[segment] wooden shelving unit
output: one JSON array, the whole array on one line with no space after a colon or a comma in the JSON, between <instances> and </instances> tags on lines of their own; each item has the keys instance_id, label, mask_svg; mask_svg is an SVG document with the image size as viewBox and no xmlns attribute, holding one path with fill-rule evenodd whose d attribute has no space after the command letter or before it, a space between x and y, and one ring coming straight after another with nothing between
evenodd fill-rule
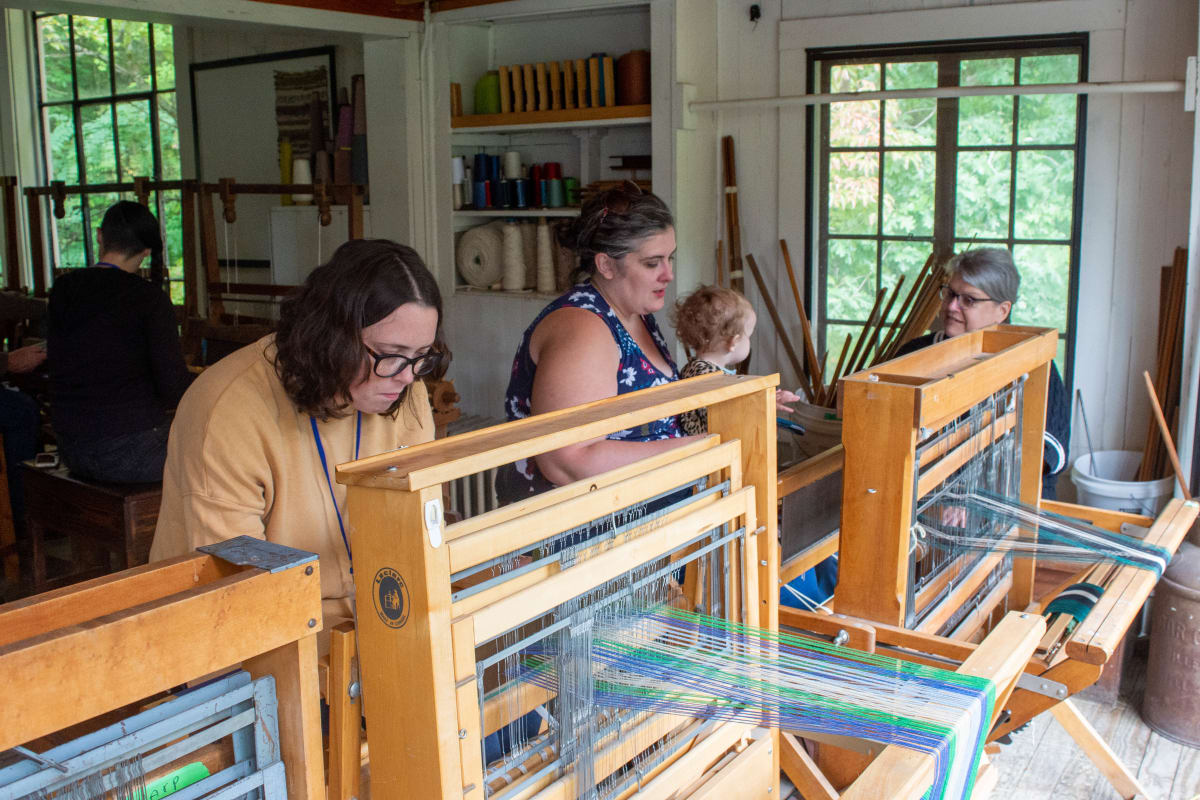
<instances>
[{"instance_id":1,"label":"wooden shelving unit","mask_svg":"<svg viewBox=\"0 0 1200 800\"><path fill-rule=\"evenodd\" d=\"M453 212L454 218L463 217L519 218L553 217L557 218L578 216L580 211L579 207L558 207L554 208L543 208L521 209L492 208L479 210L465 209L458 210Z\"/></svg>"},{"instance_id":2,"label":"wooden shelving unit","mask_svg":"<svg viewBox=\"0 0 1200 800\"><path fill-rule=\"evenodd\" d=\"M451 129L457 131L496 132L577 127L587 127L649 124L651 120L651 105L610 106L581 109L569 109L501 114L488 114L466 115L451 118Z\"/></svg>"}]
</instances>

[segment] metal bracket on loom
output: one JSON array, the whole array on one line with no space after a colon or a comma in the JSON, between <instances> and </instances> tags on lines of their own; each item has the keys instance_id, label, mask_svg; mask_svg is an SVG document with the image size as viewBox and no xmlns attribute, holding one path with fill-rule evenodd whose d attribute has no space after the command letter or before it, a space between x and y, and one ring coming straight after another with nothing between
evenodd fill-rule
<instances>
[{"instance_id":1,"label":"metal bracket on loom","mask_svg":"<svg viewBox=\"0 0 1200 800\"><path fill-rule=\"evenodd\" d=\"M250 566L274 573L306 563L317 560L317 554L245 535L208 545L197 547L197 551L214 556L237 566Z\"/></svg>"},{"instance_id":2,"label":"metal bracket on loom","mask_svg":"<svg viewBox=\"0 0 1200 800\"><path fill-rule=\"evenodd\" d=\"M1068 695L1068 690L1065 684L1028 673L1022 672L1017 680L1016 688L1057 699L1066 699Z\"/></svg>"}]
</instances>

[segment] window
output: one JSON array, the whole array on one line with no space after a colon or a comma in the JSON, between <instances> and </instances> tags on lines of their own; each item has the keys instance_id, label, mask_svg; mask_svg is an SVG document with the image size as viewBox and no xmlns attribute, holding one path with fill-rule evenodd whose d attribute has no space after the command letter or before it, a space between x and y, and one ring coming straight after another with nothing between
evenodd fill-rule
<instances>
[{"instance_id":1,"label":"window","mask_svg":"<svg viewBox=\"0 0 1200 800\"><path fill-rule=\"evenodd\" d=\"M1010 247L1022 278L1020 297L1011 317L1017 323L1057 327L1060 331L1059 366L1070 366L1079 256L1084 96L1068 94L1014 96L1000 94L955 98L916 98L838 102L812 110L809 148L816 190L810 194L816 233L810 257L810 277L814 271L821 344L831 369L847 333L859 335L880 289L894 287L902 274L907 277L901 300L932 250L942 257L971 246ZM1074 35L1011 41L979 41L924 46L810 51L810 91L839 93L938 87L1007 86L1085 81L1086 36Z\"/></svg>"},{"instance_id":2,"label":"window","mask_svg":"<svg viewBox=\"0 0 1200 800\"><path fill-rule=\"evenodd\" d=\"M172 27L168 25L61 14L34 14L38 59L39 97L46 180L85 185L122 183L142 175L158 181L181 178L176 100ZM56 268L89 266L96 260L94 232L108 206L120 199L137 199L131 194L101 193L67 196L64 219L51 218L51 258ZM148 202L163 226L166 260L173 301L182 303L181 193L177 191L152 192Z\"/></svg>"}]
</instances>

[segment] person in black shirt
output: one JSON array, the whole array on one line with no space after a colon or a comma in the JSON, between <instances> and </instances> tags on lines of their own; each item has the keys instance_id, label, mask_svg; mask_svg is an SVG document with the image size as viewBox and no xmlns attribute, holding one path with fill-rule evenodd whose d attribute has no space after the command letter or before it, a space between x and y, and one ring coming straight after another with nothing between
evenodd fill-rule
<instances>
[{"instance_id":1,"label":"person in black shirt","mask_svg":"<svg viewBox=\"0 0 1200 800\"><path fill-rule=\"evenodd\" d=\"M161 287L163 242L157 219L141 204L122 200L108 209L97 233L99 260L94 267L76 270L57 279L50 295L48 345L52 421L62 460L74 474L85 479L121 483L161 481L170 423L169 416L193 378L184 363L172 303ZM141 278L137 272L144 258L150 256L151 282Z\"/></svg>"},{"instance_id":2,"label":"person in black shirt","mask_svg":"<svg viewBox=\"0 0 1200 800\"><path fill-rule=\"evenodd\" d=\"M955 256L946 266L950 278L942 288L942 303L939 315L943 330L911 340L899 349L898 355L904 355L945 339L1007 321L1018 296L1020 278L1009 251L1001 248L980 248L965 251ZM1070 408L1065 387L1056 365L1052 361L1049 381L1044 438L1043 477L1042 498L1056 499L1055 483L1057 475L1066 467L1070 432Z\"/></svg>"}]
</instances>

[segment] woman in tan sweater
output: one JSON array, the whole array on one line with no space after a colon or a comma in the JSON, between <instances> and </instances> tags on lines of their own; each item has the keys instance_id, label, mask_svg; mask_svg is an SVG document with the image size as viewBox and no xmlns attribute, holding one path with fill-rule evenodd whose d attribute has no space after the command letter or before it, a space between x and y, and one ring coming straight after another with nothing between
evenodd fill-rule
<instances>
[{"instance_id":1,"label":"woman in tan sweater","mask_svg":"<svg viewBox=\"0 0 1200 800\"><path fill-rule=\"evenodd\" d=\"M385 240L348 241L282 304L278 332L236 352L206 370L184 395L171 428L163 484L163 499L151 553L152 561L190 553L195 547L246 534L319 554L326 628L352 616L351 550L344 487L335 481L336 464L433 439L434 425L422 378L443 374L450 356L442 341L442 303L436 282L413 249Z\"/></svg>"}]
</instances>

